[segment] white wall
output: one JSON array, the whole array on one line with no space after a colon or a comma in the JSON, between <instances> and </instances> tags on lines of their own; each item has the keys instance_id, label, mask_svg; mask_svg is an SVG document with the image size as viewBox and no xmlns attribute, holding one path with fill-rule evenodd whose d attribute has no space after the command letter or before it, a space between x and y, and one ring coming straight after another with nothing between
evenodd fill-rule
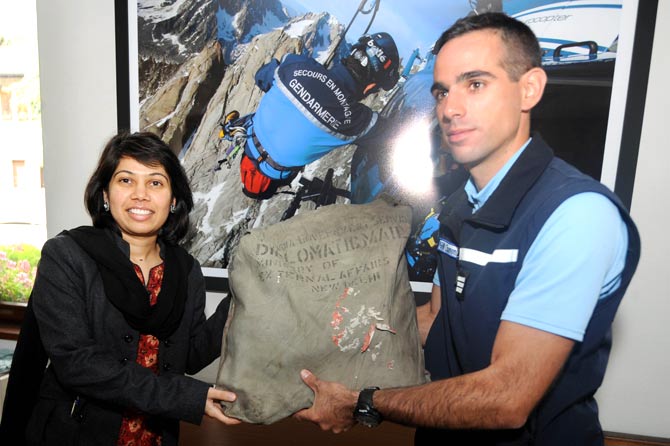
<instances>
[{"instance_id":1,"label":"white wall","mask_svg":"<svg viewBox=\"0 0 670 446\"><path fill-rule=\"evenodd\" d=\"M603 385L597 395L601 408L601 420L605 429L618 432L629 432L651 436L670 437L670 261L667 254L670 244L670 231L665 227L670 220L670 208L668 204L670 189L670 148L667 143L668 119L667 108L670 103L667 80L670 69L670 55L666 49L670 38L670 11L670 1L659 0L652 58L631 212L641 234L642 254L637 272L622 303L614 325L614 341L610 364Z\"/></svg>"},{"instance_id":2,"label":"white wall","mask_svg":"<svg viewBox=\"0 0 670 446\"><path fill-rule=\"evenodd\" d=\"M667 52L661 53L662 43L670 41L670 31L662 25L670 23L670 1L660 0L652 66L632 209L632 213L642 234L643 252L639 269L615 322L615 343L605 384L598 394L601 408L603 426L606 430L653 436L670 437L670 323L670 268L665 252L670 245L670 236L663 226L670 218L668 207L670 154L664 129L670 97L663 78L670 68ZM83 206L83 189L104 143L116 130L114 15L113 1L67 0L37 0L42 89L48 234L54 235L61 230L90 222Z\"/></svg>"},{"instance_id":3,"label":"white wall","mask_svg":"<svg viewBox=\"0 0 670 446\"><path fill-rule=\"evenodd\" d=\"M40 68L44 158L44 174L47 214L47 233L49 238L64 229L91 223L83 203L83 193L87 181L94 168L103 145L116 131L117 124L115 64L114 1L59 0L37 0L39 58Z\"/></svg>"}]
</instances>

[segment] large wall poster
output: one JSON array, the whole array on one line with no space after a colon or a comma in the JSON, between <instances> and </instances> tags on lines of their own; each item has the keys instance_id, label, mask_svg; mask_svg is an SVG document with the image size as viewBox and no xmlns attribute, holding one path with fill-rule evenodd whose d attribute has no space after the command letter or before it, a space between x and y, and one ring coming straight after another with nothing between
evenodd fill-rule
<instances>
[{"instance_id":1,"label":"large wall poster","mask_svg":"<svg viewBox=\"0 0 670 446\"><path fill-rule=\"evenodd\" d=\"M431 47L440 34L459 17L490 10L502 10L523 20L535 30L546 53L545 64L551 79L545 102L534 117L535 126L562 156L598 179L602 162L622 1L470 0L408 2L400 0L355 1L277 0L138 0L136 13L138 42L139 94L139 128L159 134L181 158L194 190L195 207L186 246L205 268L206 275L223 276L237 242L246 230L274 224L293 215L333 203L366 203L385 192L414 205L415 229L407 250L411 278L420 291L429 291L434 268L434 233L440 198L461 174L449 161L433 116ZM222 124L229 113L236 110L242 116L253 113L264 93L253 82L257 70L272 59L289 53L309 55L322 63L345 56L361 34L385 31L395 39L401 57L400 80L395 88L368 96L363 102L381 115L377 125L364 140L337 149L307 165L290 184L280 187L270 198L256 199L243 195L240 179L240 140L221 138Z\"/></svg>"}]
</instances>

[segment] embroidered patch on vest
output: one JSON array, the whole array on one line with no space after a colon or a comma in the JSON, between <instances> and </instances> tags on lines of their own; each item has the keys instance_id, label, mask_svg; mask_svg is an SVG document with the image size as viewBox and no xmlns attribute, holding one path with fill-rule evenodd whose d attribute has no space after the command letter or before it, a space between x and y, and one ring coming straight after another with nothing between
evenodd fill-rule
<instances>
[{"instance_id":1,"label":"embroidered patch on vest","mask_svg":"<svg viewBox=\"0 0 670 446\"><path fill-rule=\"evenodd\" d=\"M458 300L463 301L465 297L465 289L466 281L470 273L459 268L457 272L455 284L455 294Z\"/></svg>"},{"instance_id":2,"label":"embroidered patch on vest","mask_svg":"<svg viewBox=\"0 0 670 446\"><path fill-rule=\"evenodd\" d=\"M438 251L443 253L454 259L458 258L459 248L455 244L448 240L444 238L440 237L438 245Z\"/></svg>"}]
</instances>

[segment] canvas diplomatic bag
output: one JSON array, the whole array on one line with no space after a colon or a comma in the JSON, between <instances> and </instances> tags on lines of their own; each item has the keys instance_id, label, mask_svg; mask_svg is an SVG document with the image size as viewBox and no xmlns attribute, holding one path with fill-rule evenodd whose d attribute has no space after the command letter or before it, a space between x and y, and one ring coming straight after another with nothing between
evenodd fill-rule
<instances>
[{"instance_id":1,"label":"canvas diplomatic bag","mask_svg":"<svg viewBox=\"0 0 670 446\"><path fill-rule=\"evenodd\" d=\"M306 367L322 379L341 382L353 390L373 385L383 387L413 385L425 382L423 354L417 329L414 297L410 287L403 250L411 227L411 209L379 200L367 205L331 205L297 215L289 220L264 228L254 230L242 237L229 267L231 306L224 334L217 385L237 393L237 400L225 408L226 415L252 423L270 424L312 404L314 392L300 380L299 371Z\"/></svg>"}]
</instances>

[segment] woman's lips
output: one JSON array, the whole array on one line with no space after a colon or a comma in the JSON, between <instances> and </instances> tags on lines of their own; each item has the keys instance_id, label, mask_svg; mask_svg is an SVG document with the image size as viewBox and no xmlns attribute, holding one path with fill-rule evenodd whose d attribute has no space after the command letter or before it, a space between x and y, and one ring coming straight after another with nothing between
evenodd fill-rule
<instances>
[{"instance_id":1,"label":"woman's lips","mask_svg":"<svg viewBox=\"0 0 670 446\"><path fill-rule=\"evenodd\" d=\"M150 210L145 208L131 208L127 211L134 219L143 220L150 217L153 213L154 212Z\"/></svg>"}]
</instances>

